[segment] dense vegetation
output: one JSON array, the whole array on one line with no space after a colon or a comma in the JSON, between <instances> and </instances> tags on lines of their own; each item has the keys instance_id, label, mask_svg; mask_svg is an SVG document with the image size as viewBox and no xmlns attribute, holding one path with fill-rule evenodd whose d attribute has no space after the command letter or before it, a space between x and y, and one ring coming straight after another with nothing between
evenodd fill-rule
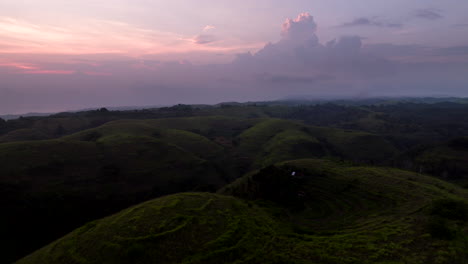
<instances>
[{"instance_id":1,"label":"dense vegetation","mask_svg":"<svg viewBox=\"0 0 468 264\"><path fill-rule=\"evenodd\" d=\"M462 189L468 186L468 102L464 99L427 99L418 99L317 102L284 101L240 104L228 103L213 106L189 105L130 111L110 111L104 108L93 111L55 114L47 117L23 117L6 121L0 119L0 201L3 211L0 226L2 262L10 262L27 255L90 221L113 214L130 206L163 196L99 221L92 222L23 260L24 263L146 263L155 258L162 263L228 263L242 260L247 263L282 263L286 262L313 263L462 263L467 260L466 191ZM234 198L206 193L166 195L193 191L217 193L238 197ZM167 211L167 216L151 218L161 210ZM219 223L209 233L206 223ZM169 248L178 251L170 254L160 255ZM96 250L108 252L97 258ZM226 213L214 217L219 210ZM266 247L251 246L267 243ZM422 174L438 177L441 181Z\"/></svg>"}]
</instances>

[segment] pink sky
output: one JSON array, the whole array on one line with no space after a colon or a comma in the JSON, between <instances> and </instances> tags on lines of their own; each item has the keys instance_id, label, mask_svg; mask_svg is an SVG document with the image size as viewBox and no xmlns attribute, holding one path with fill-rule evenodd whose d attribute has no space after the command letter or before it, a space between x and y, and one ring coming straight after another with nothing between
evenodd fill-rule
<instances>
[{"instance_id":1,"label":"pink sky","mask_svg":"<svg viewBox=\"0 0 468 264\"><path fill-rule=\"evenodd\" d=\"M177 103L211 103L236 100L263 100L303 94L316 95L352 96L356 94L383 95L467 95L468 35L468 19L465 14L468 3L453 0L441 1L428 0L406 1L363 0L358 2L336 0L311 2L306 0L288 1L270 0L233 2L225 0L171 1L116 0L112 1L70 0L19 1L7 0L0 2L0 113L20 113L28 111L57 111L99 106L172 104Z\"/></svg>"}]
</instances>

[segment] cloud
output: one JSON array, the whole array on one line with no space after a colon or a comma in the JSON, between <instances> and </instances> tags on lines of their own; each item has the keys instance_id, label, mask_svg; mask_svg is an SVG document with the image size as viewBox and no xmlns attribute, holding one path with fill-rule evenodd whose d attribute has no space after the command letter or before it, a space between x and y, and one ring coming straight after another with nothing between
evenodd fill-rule
<instances>
[{"instance_id":1,"label":"cloud","mask_svg":"<svg viewBox=\"0 0 468 264\"><path fill-rule=\"evenodd\" d=\"M388 58L406 56L427 56L428 54L427 52L429 48L421 45L397 45L390 43L379 43L375 44L364 45L363 52L374 54L383 57Z\"/></svg>"},{"instance_id":2,"label":"cloud","mask_svg":"<svg viewBox=\"0 0 468 264\"><path fill-rule=\"evenodd\" d=\"M108 20L82 19L72 24L65 24L58 26L52 26L14 18L0 16L0 54L68 54L72 55L87 54L98 54L129 55L135 57L150 54L175 54L203 52L231 52L240 50L244 51L258 44L246 43L242 41L227 41L219 42L215 45L201 45L215 42L218 38L211 33L215 28L210 25L204 27L198 35L188 38L176 33L155 30L117 21Z\"/></svg>"},{"instance_id":3,"label":"cloud","mask_svg":"<svg viewBox=\"0 0 468 264\"><path fill-rule=\"evenodd\" d=\"M452 27L460 29L468 28L468 23L462 23L460 24L456 24L452 25Z\"/></svg>"},{"instance_id":4,"label":"cloud","mask_svg":"<svg viewBox=\"0 0 468 264\"><path fill-rule=\"evenodd\" d=\"M327 48L329 48L329 52L335 55L343 56L344 55L355 55L359 53L362 45L361 37L357 36L342 36L337 40L333 40L328 42L327 44Z\"/></svg>"},{"instance_id":5,"label":"cloud","mask_svg":"<svg viewBox=\"0 0 468 264\"><path fill-rule=\"evenodd\" d=\"M193 42L197 44L203 45L204 44L208 44L216 41L216 37L214 35L202 34L200 35L198 35L193 38Z\"/></svg>"},{"instance_id":6,"label":"cloud","mask_svg":"<svg viewBox=\"0 0 468 264\"><path fill-rule=\"evenodd\" d=\"M212 25L207 25L203 28L203 32L206 32L216 29L216 27Z\"/></svg>"},{"instance_id":7,"label":"cloud","mask_svg":"<svg viewBox=\"0 0 468 264\"><path fill-rule=\"evenodd\" d=\"M468 46L455 46L451 47L443 48L436 49L434 50L435 54L440 55L444 55L448 56L452 55L461 56L468 56Z\"/></svg>"},{"instance_id":8,"label":"cloud","mask_svg":"<svg viewBox=\"0 0 468 264\"><path fill-rule=\"evenodd\" d=\"M203 45L212 43L217 41L217 37L213 34L208 34L208 32L210 32L216 29L217 28L211 25L207 25L202 29L202 33L199 34L190 39L189 40L195 44L199 45Z\"/></svg>"},{"instance_id":9,"label":"cloud","mask_svg":"<svg viewBox=\"0 0 468 264\"><path fill-rule=\"evenodd\" d=\"M351 79L362 78L366 79L393 74L394 70L391 62L371 55L362 53L362 38L354 35L344 36L328 42L324 45L320 43L316 33L317 25L310 14L304 12L295 19L287 19L281 30L282 39L275 43L270 43L256 53L248 53L240 54L234 63L245 69L249 69L249 72L262 71L258 74L271 82L284 84L288 82L292 84L304 84L308 82L312 84L324 83L344 78ZM333 76L333 78L319 78L315 76Z\"/></svg>"},{"instance_id":10,"label":"cloud","mask_svg":"<svg viewBox=\"0 0 468 264\"><path fill-rule=\"evenodd\" d=\"M286 74L275 74L275 75L264 73L256 76L257 80L264 82L266 82L283 85L284 84L298 83L301 84L312 84L318 82L332 80L336 78L331 75L324 74L312 75L308 75Z\"/></svg>"},{"instance_id":11,"label":"cloud","mask_svg":"<svg viewBox=\"0 0 468 264\"><path fill-rule=\"evenodd\" d=\"M63 75L74 74L75 72L76 71L60 70L29 70L31 71L26 71L23 73L28 74L59 74Z\"/></svg>"},{"instance_id":12,"label":"cloud","mask_svg":"<svg viewBox=\"0 0 468 264\"><path fill-rule=\"evenodd\" d=\"M288 19L283 23L282 28L281 35L284 41L293 41L297 43L301 42L304 43L304 42L317 43L318 39L315 33L317 29L317 25L314 20L313 16L308 13L300 13L296 19Z\"/></svg>"},{"instance_id":13,"label":"cloud","mask_svg":"<svg viewBox=\"0 0 468 264\"><path fill-rule=\"evenodd\" d=\"M175 104L180 103L213 103L224 101L272 100L289 96L302 95L345 97L366 94L378 96L391 95L430 95L435 92L468 97L466 73L468 69L468 48L464 46L439 48L422 45L399 45L392 43L366 44L363 38L349 33L330 41L318 39L317 33L318 25L310 14L304 13L293 19L288 19L279 27L281 38L262 47L252 46L237 50L239 54L232 62L212 64L187 63L186 58L214 56L220 53L228 54L235 51L216 46L220 41L212 34L201 31L197 37L183 39L184 45L193 46L204 52L195 53L191 51L176 58L170 55L145 54L137 57L124 54L54 54L1 54L0 59L0 113L34 111L40 109L51 110L102 106ZM57 74L71 72L75 74Z\"/></svg>"},{"instance_id":14,"label":"cloud","mask_svg":"<svg viewBox=\"0 0 468 264\"><path fill-rule=\"evenodd\" d=\"M442 19L443 17L442 13L441 15L441 10L437 9L429 8L425 8L427 9L419 9L414 11L414 16L418 18L430 20L435 20Z\"/></svg>"},{"instance_id":15,"label":"cloud","mask_svg":"<svg viewBox=\"0 0 468 264\"><path fill-rule=\"evenodd\" d=\"M15 19L7 17L0 17L0 42L4 45L10 45L12 48L2 52L17 53L82 54L99 53L138 53L158 50L167 52L171 50L176 50L185 44L183 41L176 42L180 36L174 33L157 31L136 27L129 24L116 21L87 19L78 24L70 25L53 26L38 24L23 20Z\"/></svg>"},{"instance_id":16,"label":"cloud","mask_svg":"<svg viewBox=\"0 0 468 264\"><path fill-rule=\"evenodd\" d=\"M399 28L403 27L403 24L397 23L386 23L379 21L375 18L360 17L355 19L350 22L346 22L338 26L339 27L348 27L367 26L381 27L394 28Z\"/></svg>"}]
</instances>

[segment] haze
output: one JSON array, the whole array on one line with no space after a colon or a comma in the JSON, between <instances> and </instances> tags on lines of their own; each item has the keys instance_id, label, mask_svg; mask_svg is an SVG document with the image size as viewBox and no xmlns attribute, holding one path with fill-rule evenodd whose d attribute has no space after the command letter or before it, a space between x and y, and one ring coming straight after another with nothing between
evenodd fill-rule
<instances>
[{"instance_id":1,"label":"haze","mask_svg":"<svg viewBox=\"0 0 468 264\"><path fill-rule=\"evenodd\" d=\"M284 1L274 0L246 1L211 0L183 1L114 0L110 1L64 0L2 0L0 4L0 114L15 113L60 111L102 106L157 105L210 103L236 101L270 100L287 97L447 96L468 96L468 2L461 0L424 0L406 1L362 0Z\"/></svg>"}]
</instances>

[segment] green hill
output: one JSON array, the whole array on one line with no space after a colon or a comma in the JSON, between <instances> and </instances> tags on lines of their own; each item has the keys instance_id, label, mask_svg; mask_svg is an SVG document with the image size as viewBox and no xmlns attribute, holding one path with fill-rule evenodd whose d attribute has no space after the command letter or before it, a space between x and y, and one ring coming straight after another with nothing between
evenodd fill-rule
<instances>
[{"instance_id":1,"label":"green hill","mask_svg":"<svg viewBox=\"0 0 468 264\"><path fill-rule=\"evenodd\" d=\"M396 148L383 137L369 133L349 130L308 126L299 122L277 119L267 119L246 130L238 136L239 146L243 153L252 157L257 168L273 164L280 161L291 159L321 157L337 157L351 161L362 162L381 163L390 159L398 153Z\"/></svg>"},{"instance_id":2,"label":"green hill","mask_svg":"<svg viewBox=\"0 0 468 264\"><path fill-rule=\"evenodd\" d=\"M297 160L278 164L247 175L220 190L220 193L227 194L254 201L264 205L283 227L289 227L292 233L288 237L293 238L294 244L288 253L290 257L310 261L305 263L465 263L468 259L468 194L465 190L440 180L430 177L397 169L368 167L357 167L320 160ZM295 176L290 175L295 171Z\"/></svg>"},{"instance_id":3,"label":"green hill","mask_svg":"<svg viewBox=\"0 0 468 264\"><path fill-rule=\"evenodd\" d=\"M238 198L212 194L190 193L167 196L138 205L106 218L91 222L21 260L17 263L212 263L461 263L468 261L468 192L456 186L430 177L396 169L369 167L359 167L322 160L305 159L280 163L249 174L221 189L219 193L232 195Z\"/></svg>"},{"instance_id":4,"label":"green hill","mask_svg":"<svg viewBox=\"0 0 468 264\"><path fill-rule=\"evenodd\" d=\"M438 139L463 134L465 106L428 106L411 104L407 105L347 107L329 104L304 106L268 105L225 105L215 106L177 106L166 108L135 111L112 111L102 110L77 113L64 113L48 117L27 117L0 123L0 205L4 210L4 216L0 221L0 235L5 238L0 245L4 249L7 262L23 256L65 234L88 221L109 215L129 206L164 195L192 191L215 191L245 174L275 164L289 160L309 158L321 158L350 162L354 164L382 165L399 156L410 165L401 167L434 175L466 186L466 152L464 138L441 143L433 143ZM408 157L400 154L416 142L433 142L429 147L422 147ZM441 111L456 114L446 126ZM350 214L361 207L350 207ZM310 228L298 225L300 230ZM369 196L377 202L379 197Z\"/></svg>"},{"instance_id":5,"label":"green hill","mask_svg":"<svg viewBox=\"0 0 468 264\"><path fill-rule=\"evenodd\" d=\"M262 211L250 206L246 202L230 197L212 194L196 193L185 193L159 198L128 209L109 217L97 221L91 222L16 263L97 263L101 264L110 263L232 263L238 260L252 261L259 262L273 249L275 239L274 222Z\"/></svg>"},{"instance_id":6,"label":"green hill","mask_svg":"<svg viewBox=\"0 0 468 264\"><path fill-rule=\"evenodd\" d=\"M20 255L45 244L87 221L108 215L133 204L168 194L190 191L215 191L249 171L290 159L324 157L334 157L356 161L383 161L393 155L393 148L385 139L373 134L329 128L311 127L299 122L276 119L245 119L215 116L137 120L121 120L111 121L95 128L88 129L56 139L0 143L0 200L6 211L0 230L10 242L3 245L13 255ZM57 122L41 122L43 128L48 123L52 129ZM72 205L79 208L73 211L67 209ZM38 219L33 223L27 223L30 218Z\"/></svg>"},{"instance_id":7,"label":"green hill","mask_svg":"<svg viewBox=\"0 0 468 264\"><path fill-rule=\"evenodd\" d=\"M163 195L186 191L213 191L230 181L231 172L224 172L216 163L214 158L223 153L223 148L218 144L202 136L190 132L171 129L159 129L145 125L145 122L122 122L109 123L99 128L84 131L60 139L6 143L0 144L0 204L3 209L4 215L0 221L0 233L5 239L0 244L13 258L30 252L86 222L113 213L130 205Z\"/></svg>"},{"instance_id":8,"label":"green hill","mask_svg":"<svg viewBox=\"0 0 468 264\"><path fill-rule=\"evenodd\" d=\"M418 147L403 154L397 159L401 166L405 168L430 174L449 181L454 182L462 186L468 187L468 137L461 137L445 142Z\"/></svg>"}]
</instances>

